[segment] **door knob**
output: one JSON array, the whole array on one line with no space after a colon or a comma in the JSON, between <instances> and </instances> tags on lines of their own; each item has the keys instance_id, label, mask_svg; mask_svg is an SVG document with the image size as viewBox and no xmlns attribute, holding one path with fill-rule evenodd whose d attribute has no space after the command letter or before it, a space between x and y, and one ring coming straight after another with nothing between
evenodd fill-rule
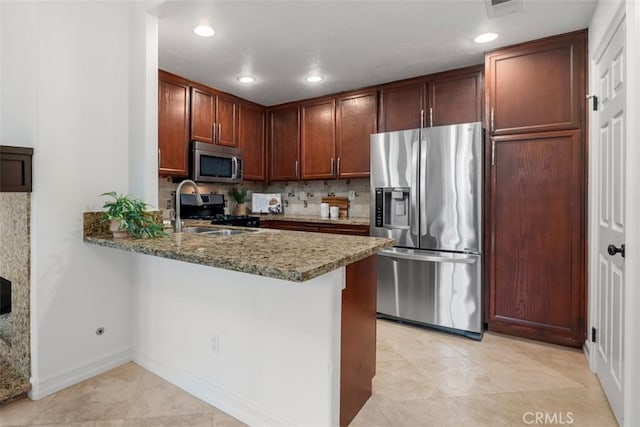
<instances>
[{"instance_id":1,"label":"door knob","mask_svg":"<svg viewBox=\"0 0 640 427\"><path fill-rule=\"evenodd\" d=\"M625 257L625 244L622 244L619 248L612 244L609 244L607 248L609 255L613 256L617 254L618 253L620 253L623 258Z\"/></svg>"}]
</instances>

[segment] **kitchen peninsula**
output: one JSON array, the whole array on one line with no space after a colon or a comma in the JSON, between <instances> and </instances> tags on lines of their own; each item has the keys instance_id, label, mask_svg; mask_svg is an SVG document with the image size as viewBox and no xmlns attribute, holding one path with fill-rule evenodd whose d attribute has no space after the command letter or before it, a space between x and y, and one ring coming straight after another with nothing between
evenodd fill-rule
<instances>
[{"instance_id":1,"label":"kitchen peninsula","mask_svg":"<svg viewBox=\"0 0 640 427\"><path fill-rule=\"evenodd\" d=\"M140 254L137 264L132 312L133 316L134 340L132 360L189 392L251 425L285 425L328 426L347 425L371 394L371 380L375 373L376 252L394 243L389 239L265 229L229 236L169 232L169 236L157 239L114 239L93 224L96 213L85 213L85 242Z\"/></svg>"}]
</instances>

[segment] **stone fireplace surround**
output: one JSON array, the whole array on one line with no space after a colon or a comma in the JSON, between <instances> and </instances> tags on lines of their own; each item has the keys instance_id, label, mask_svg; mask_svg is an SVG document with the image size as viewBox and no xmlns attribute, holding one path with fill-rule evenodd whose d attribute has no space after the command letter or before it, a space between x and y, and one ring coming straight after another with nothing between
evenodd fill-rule
<instances>
[{"instance_id":1,"label":"stone fireplace surround","mask_svg":"<svg viewBox=\"0 0 640 427\"><path fill-rule=\"evenodd\" d=\"M30 342L30 194L25 192L0 192L0 239L2 243L0 247L0 276L11 282L12 288L11 313L0 315L6 318L3 327L0 331L0 362L2 369L0 376L0 404L5 400L11 399L13 394L20 392L20 396L29 389L29 380L31 373ZM13 371L11 376L8 371Z\"/></svg>"}]
</instances>

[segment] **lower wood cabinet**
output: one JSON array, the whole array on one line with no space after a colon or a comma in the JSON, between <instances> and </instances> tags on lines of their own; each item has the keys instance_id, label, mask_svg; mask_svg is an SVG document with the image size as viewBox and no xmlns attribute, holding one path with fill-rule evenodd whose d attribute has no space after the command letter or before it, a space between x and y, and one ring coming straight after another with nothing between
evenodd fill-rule
<instances>
[{"instance_id":1,"label":"lower wood cabinet","mask_svg":"<svg viewBox=\"0 0 640 427\"><path fill-rule=\"evenodd\" d=\"M347 426L353 419L372 394L372 381L376 371L376 323L377 291L377 256L374 255L346 266L346 286L342 293L341 336L340 398L340 427Z\"/></svg>"},{"instance_id":2,"label":"lower wood cabinet","mask_svg":"<svg viewBox=\"0 0 640 427\"><path fill-rule=\"evenodd\" d=\"M369 225L341 224L321 223L279 220L261 220L261 227L264 228L283 229L284 230L299 231L316 232L334 234L343 234L359 236L369 236Z\"/></svg>"},{"instance_id":3,"label":"lower wood cabinet","mask_svg":"<svg viewBox=\"0 0 640 427\"><path fill-rule=\"evenodd\" d=\"M581 130L571 130L499 137L493 138L494 164L490 166L489 233L488 325L490 330L553 343L577 347L583 346L586 330L585 227L586 185Z\"/></svg>"}]
</instances>

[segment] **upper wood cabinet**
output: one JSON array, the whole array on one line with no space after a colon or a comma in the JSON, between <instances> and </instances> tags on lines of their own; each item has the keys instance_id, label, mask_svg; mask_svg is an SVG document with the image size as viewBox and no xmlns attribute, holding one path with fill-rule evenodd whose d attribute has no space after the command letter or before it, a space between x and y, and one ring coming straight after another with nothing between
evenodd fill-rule
<instances>
[{"instance_id":1,"label":"upper wood cabinet","mask_svg":"<svg viewBox=\"0 0 640 427\"><path fill-rule=\"evenodd\" d=\"M236 98L218 93L198 85L192 87L191 100L191 138L192 140L234 147L238 147L238 101Z\"/></svg>"},{"instance_id":2,"label":"upper wood cabinet","mask_svg":"<svg viewBox=\"0 0 640 427\"><path fill-rule=\"evenodd\" d=\"M243 154L244 166L243 175L245 180L250 180L263 181L267 179L265 164L266 155L265 132L265 109L261 106L244 102L240 102L239 107L239 144Z\"/></svg>"},{"instance_id":3,"label":"upper wood cabinet","mask_svg":"<svg viewBox=\"0 0 640 427\"><path fill-rule=\"evenodd\" d=\"M297 104L289 104L283 106L275 107L268 110L269 166L269 173L271 181L297 180L300 176L300 131L299 108Z\"/></svg>"},{"instance_id":4,"label":"upper wood cabinet","mask_svg":"<svg viewBox=\"0 0 640 427\"><path fill-rule=\"evenodd\" d=\"M428 115L425 113L425 125L436 126L475 122L482 122L482 114L483 84L482 75L483 65L449 72L441 73L429 77L428 86Z\"/></svg>"},{"instance_id":5,"label":"upper wood cabinet","mask_svg":"<svg viewBox=\"0 0 640 427\"><path fill-rule=\"evenodd\" d=\"M335 137L335 99L331 98L302 103L300 108L301 112L301 179L328 179L333 178L336 172Z\"/></svg>"},{"instance_id":6,"label":"upper wood cabinet","mask_svg":"<svg viewBox=\"0 0 640 427\"><path fill-rule=\"evenodd\" d=\"M190 96L189 81L159 70L158 105L158 142L159 174L165 176L187 177L188 173L189 118L189 108Z\"/></svg>"},{"instance_id":7,"label":"upper wood cabinet","mask_svg":"<svg viewBox=\"0 0 640 427\"><path fill-rule=\"evenodd\" d=\"M474 122L482 121L483 75L483 65L472 66L429 75L419 79L414 79L382 86L380 90L379 127L379 132L386 132L424 127Z\"/></svg>"},{"instance_id":8,"label":"upper wood cabinet","mask_svg":"<svg viewBox=\"0 0 640 427\"><path fill-rule=\"evenodd\" d=\"M379 125L379 132L389 132L393 131L420 128L423 121L424 102L426 91L425 80L397 83L381 87L380 92Z\"/></svg>"},{"instance_id":9,"label":"upper wood cabinet","mask_svg":"<svg viewBox=\"0 0 640 427\"><path fill-rule=\"evenodd\" d=\"M215 125L215 94L195 88L191 88L191 140L210 143L214 143Z\"/></svg>"},{"instance_id":10,"label":"upper wood cabinet","mask_svg":"<svg viewBox=\"0 0 640 427\"><path fill-rule=\"evenodd\" d=\"M357 178L370 177L370 135L377 132L377 90L366 91L343 95L336 99L336 151L337 157L336 178Z\"/></svg>"},{"instance_id":11,"label":"upper wood cabinet","mask_svg":"<svg viewBox=\"0 0 640 427\"><path fill-rule=\"evenodd\" d=\"M586 34L581 31L497 50L487 54L485 63L487 127L492 135L510 134L581 128L583 121L585 99L585 52Z\"/></svg>"},{"instance_id":12,"label":"upper wood cabinet","mask_svg":"<svg viewBox=\"0 0 640 427\"><path fill-rule=\"evenodd\" d=\"M220 94L218 94L216 98L217 128L217 135L216 143L220 145L235 147L239 147L238 134L238 99L233 97Z\"/></svg>"}]
</instances>

